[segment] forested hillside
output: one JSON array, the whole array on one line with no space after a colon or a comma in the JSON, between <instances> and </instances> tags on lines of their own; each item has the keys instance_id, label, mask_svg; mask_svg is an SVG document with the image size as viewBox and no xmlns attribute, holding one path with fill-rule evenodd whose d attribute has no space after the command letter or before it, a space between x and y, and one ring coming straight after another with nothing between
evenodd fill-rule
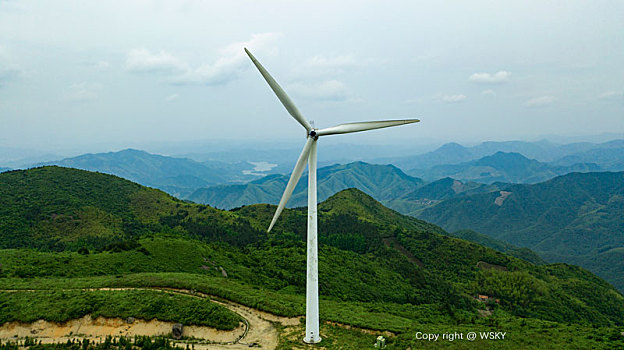
<instances>
[{"instance_id":1,"label":"forested hillside","mask_svg":"<svg viewBox=\"0 0 624 350\"><path fill-rule=\"evenodd\" d=\"M576 173L565 175L543 183L532 185L510 185L502 191L474 195L450 199L417 213L418 217L438 224L450 231L470 229L480 232L521 247L527 247L537 252L548 260L575 263L590 269L608 280L619 288L624 290L624 259L620 259L624 238L624 172Z\"/></svg>"}]
</instances>

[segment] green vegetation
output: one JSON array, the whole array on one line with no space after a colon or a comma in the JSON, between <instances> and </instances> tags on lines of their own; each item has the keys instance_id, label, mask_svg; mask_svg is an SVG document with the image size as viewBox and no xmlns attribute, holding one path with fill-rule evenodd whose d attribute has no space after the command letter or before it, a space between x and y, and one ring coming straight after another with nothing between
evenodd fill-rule
<instances>
[{"instance_id":1,"label":"green vegetation","mask_svg":"<svg viewBox=\"0 0 624 350\"><path fill-rule=\"evenodd\" d=\"M134 349L149 350L170 350L177 349L181 350L185 347L173 345L170 339L163 337L138 336L131 338L122 337L116 338L109 336L102 342L96 342L85 339L81 340L77 339L72 339L65 343L53 344L45 344L37 343L33 338L27 338L22 341L10 342L4 344L0 343L0 350L17 350L23 348L28 348L32 350L130 350Z\"/></svg>"},{"instance_id":2,"label":"green vegetation","mask_svg":"<svg viewBox=\"0 0 624 350\"><path fill-rule=\"evenodd\" d=\"M624 346L624 338L620 333L622 329L586 325L559 323L529 318L515 318L495 310L493 315L489 317L476 319L465 324L453 325L428 325L424 324L412 329L408 332L398 335L393 341L394 349L453 349L616 349ZM431 333L439 333L441 338L444 333L451 334L458 333L463 335L464 339L430 341L414 339L416 332ZM481 339L481 334L489 332L505 332L505 338L497 340ZM476 332L477 338L473 341L466 340L468 332Z\"/></svg>"},{"instance_id":3,"label":"green vegetation","mask_svg":"<svg viewBox=\"0 0 624 350\"><path fill-rule=\"evenodd\" d=\"M574 263L587 268L609 281L620 290L624 290L624 262L621 258L624 238L622 227L624 220L624 172L606 173L574 173L559 177L546 182L534 185L511 185L504 190L512 193L499 205L494 202L501 194L497 192L473 195L446 200L417 214L419 218L441 225L449 231L471 229L517 246L527 247L539 254L547 261Z\"/></svg>"},{"instance_id":4,"label":"green vegetation","mask_svg":"<svg viewBox=\"0 0 624 350\"><path fill-rule=\"evenodd\" d=\"M479 244L507 254L517 258L522 259L537 265L547 264L539 255L527 248L519 248L506 242L495 239L490 236L470 230L462 230L453 232L449 235L459 238Z\"/></svg>"},{"instance_id":5,"label":"green vegetation","mask_svg":"<svg viewBox=\"0 0 624 350\"><path fill-rule=\"evenodd\" d=\"M167 294L155 291L131 290L106 291L54 290L49 291L15 292L0 292L0 324L13 321L32 322L41 319L52 321L61 322L79 318L89 314L94 318L101 316L126 318L130 316L141 319L150 320L154 318L164 321L178 322L183 324L209 326L219 329L228 330L236 328L241 320L239 316L224 307L202 299L176 294Z\"/></svg>"},{"instance_id":6,"label":"green vegetation","mask_svg":"<svg viewBox=\"0 0 624 350\"><path fill-rule=\"evenodd\" d=\"M261 232L252 230L247 222L228 213L205 206L190 205L163 193L111 175L99 174L74 169L54 167L44 167L23 171L11 171L0 175L0 248L31 248L50 251L77 250L82 247L101 250L112 244L134 239L150 232L177 232L208 239L221 240L242 246L263 237Z\"/></svg>"},{"instance_id":7,"label":"green vegetation","mask_svg":"<svg viewBox=\"0 0 624 350\"><path fill-rule=\"evenodd\" d=\"M436 204L443 200L479 193L487 193L501 190L510 184L497 182L488 185L474 182L463 182L447 177L426 184L411 192L396 194L395 198L387 200L381 202L385 205L403 214L413 216L420 210Z\"/></svg>"},{"instance_id":8,"label":"green vegetation","mask_svg":"<svg viewBox=\"0 0 624 350\"><path fill-rule=\"evenodd\" d=\"M306 212L301 209L286 210L270 235L265 231L276 207L269 205L246 206L227 212L206 206L181 202L159 191L145 188L113 176L63 168L48 167L0 174L1 187L0 232L4 249L0 251L0 289L33 289L37 292L1 293L0 305L14 305L24 311L20 314L8 309L7 315L20 315L24 319L73 316L82 313L104 314L111 316L176 317L185 322L192 322L193 299L187 296L188 312L169 312L179 306L172 296L156 291L99 292L79 290L86 288L117 287L146 288L177 288L198 291L283 316L301 316L305 309L305 232ZM415 331L426 329L509 329L518 333L511 345L531 344L519 336L531 332L556 334L561 329L581 329L574 339L586 337L592 324L607 338L624 324L624 297L607 283L583 269L565 264L537 265L461 239L450 237L441 227L389 210L359 190L349 189L338 193L319 205L320 248L319 265L322 320L369 329L395 332L390 344L397 349L431 346L414 340ZM326 326L328 348L338 348L342 339L356 348L372 339L370 334L361 335L337 326ZM207 307L196 319L216 320L222 324L232 321L217 308ZM53 315L49 312L63 302L63 294L67 304L64 312ZM477 294L485 294L492 299L486 303L475 300ZM53 218L72 216L72 225ZM135 300L134 304L119 302L117 298ZM608 344L615 346L618 340L611 339Z\"/></svg>"}]
</instances>

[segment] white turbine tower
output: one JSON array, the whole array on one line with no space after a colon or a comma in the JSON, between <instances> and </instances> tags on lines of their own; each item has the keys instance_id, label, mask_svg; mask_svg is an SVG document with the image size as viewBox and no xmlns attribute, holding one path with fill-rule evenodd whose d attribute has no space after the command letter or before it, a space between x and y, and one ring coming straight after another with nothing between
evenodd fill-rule
<instances>
[{"instance_id":1,"label":"white turbine tower","mask_svg":"<svg viewBox=\"0 0 624 350\"><path fill-rule=\"evenodd\" d=\"M245 47L245 51L291 116L295 119L307 130L307 140L291 175L268 230L270 232L288 201L305 168L307 162L309 171L308 181L307 253L306 307L306 332L303 340L307 343L317 343L321 341L319 332L318 273L317 208L317 185L316 181L317 159L317 141L320 136L349 133L369 130L419 122L419 119L373 121L342 124L324 129L315 129L307 122L292 101L280 86L250 52Z\"/></svg>"}]
</instances>

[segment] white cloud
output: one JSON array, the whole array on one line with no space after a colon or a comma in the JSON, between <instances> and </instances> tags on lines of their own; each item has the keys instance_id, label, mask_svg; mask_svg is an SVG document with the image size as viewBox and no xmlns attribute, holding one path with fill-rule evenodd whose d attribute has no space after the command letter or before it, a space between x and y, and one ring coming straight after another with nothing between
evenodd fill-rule
<instances>
[{"instance_id":1,"label":"white cloud","mask_svg":"<svg viewBox=\"0 0 624 350\"><path fill-rule=\"evenodd\" d=\"M599 99L606 100L614 100L623 99L624 97L624 92L622 91L608 91L598 96Z\"/></svg>"},{"instance_id":2,"label":"white cloud","mask_svg":"<svg viewBox=\"0 0 624 350\"><path fill-rule=\"evenodd\" d=\"M345 84L337 80L328 80L315 84L306 84L298 83L289 85L288 88L293 94L312 99L328 101L337 101L335 102L350 100L351 98L351 92Z\"/></svg>"},{"instance_id":3,"label":"white cloud","mask_svg":"<svg viewBox=\"0 0 624 350\"><path fill-rule=\"evenodd\" d=\"M465 95L461 94L458 94L454 95L444 95L440 97L440 100L446 103L456 103L464 101L467 97Z\"/></svg>"},{"instance_id":4,"label":"white cloud","mask_svg":"<svg viewBox=\"0 0 624 350\"><path fill-rule=\"evenodd\" d=\"M228 45L218 51L218 56L213 63L204 63L194 67L174 54L164 51L153 53L143 48L131 50L127 58L125 66L128 71L135 73L156 73L165 77L167 82L174 84L202 84L213 85L224 84L237 78L240 72L251 67L249 60L243 49L247 48L254 53L260 52L271 53L270 46L281 34L277 33L263 33L252 35L250 40L243 42L236 42Z\"/></svg>"},{"instance_id":5,"label":"white cloud","mask_svg":"<svg viewBox=\"0 0 624 350\"><path fill-rule=\"evenodd\" d=\"M496 94L494 90L488 89L487 90L483 90L481 93L482 96L489 96L493 97L497 95Z\"/></svg>"},{"instance_id":6,"label":"white cloud","mask_svg":"<svg viewBox=\"0 0 624 350\"><path fill-rule=\"evenodd\" d=\"M127 58L125 66L128 71L136 73L161 72L165 73L178 72L184 71L188 69L187 64L166 51L161 51L158 53L152 53L146 49L141 48L131 50Z\"/></svg>"},{"instance_id":7,"label":"white cloud","mask_svg":"<svg viewBox=\"0 0 624 350\"><path fill-rule=\"evenodd\" d=\"M93 100L97 99L101 90L102 86L99 84L93 83L81 82L69 86L65 94L65 98L70 101L75 102L84 102Z\"/></svg>"},{"instance_id":8,"label":"white cloud","mask_svg":"<svg viewBox=\"0 0 624 350\"><path fill-rule=\"evenodd\" d=\"M179 99L179 95L176 93L170 95L165 98L165 101L170 102L177 99L178 97Z\"/></svg>"},{"instance_id":9,"label":"white cloud","mask_svg":"<svg viewBox=\"0 0 624 350\"><path fill-rule=\"evenodd\" d=\"M546 96L542 96L534 98L533 98L525 102L524 105L528 107L539 107L548 105L554 102L555 101L555 97L548 95L544 95Z\"/></svg>"},{"instance_id":10,"label":"white cloud","mask_svg":"<svg viewBox=\"0 0 624 350\"><path fill-rule=\"evenodd\" d=\"M497 84L504 83L508 81L511 73L506 71L500 71L494 74L481 72L472 74L468 79L470 82L488 84Z\"/></svg>"},{"instance_id":11,"label":"white cloud","mask_svg":"<svg viewBox=\"0 0 624 350\"><path fill-rule=\"evenodd\" d=\"M309 59L304 62L304 65L311 67L318 68L341 68L351 66L353 66L357 64L356 60L350 55L344 55L332 57L327 57L323 55L317 55Z\"/></svg>"},{"instance_id":12,"label":"white cloud","mask_svg":"<svg viewBox=\"0 0 624 350\"><path fill-rule=\"evenodd\" d=\"M200 84L215 85L224 84L232 80L236 79L241 72L251 67L249 60L243 48L248 48L254 55L258 52L271 52L270 47L276 39L280 37L281 33L263 33L261 34L253 34L250 40L243 42L239 42L233 43L219 50L219 56L215 62L211 64L203 64L194 69L190 69L178 76L172 77L171 82L175 84Z\"/></svg>"}]
</instances>

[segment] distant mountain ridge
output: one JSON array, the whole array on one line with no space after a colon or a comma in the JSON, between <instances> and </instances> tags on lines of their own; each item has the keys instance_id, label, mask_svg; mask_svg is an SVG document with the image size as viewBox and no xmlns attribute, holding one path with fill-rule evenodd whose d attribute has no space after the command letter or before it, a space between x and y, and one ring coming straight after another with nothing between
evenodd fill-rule
<instances>
[{"instance_id":1,"label":"distant mountain ridge","mask_svg":"<svg viewBox=\"0 0 624 350\"><path fill-rule=\"evenodd\" d=\"M472 181L484 183L504 182L513 183L535 183L544 181L554 177L572 172L583 172L598 171L602 169L596 164L592 163L574 164L567 166L558 166L540 162L536 160L527 158L519 153L509 153L498 151L492 155L483 157L472 161L455 164L438 165L428 169L413 169L407 172L414 176L420 177L426 180L435 180L446 177L464 181Z\"/></svg>"},{"instance_id":2,"label":"distant mountain ridge","mask_svg":"<svg viewBox=\"0 0 624 350\"><path fill-rule=\"evenodd\" d=\"M577 153L563 157L555 161L554 164L566 166L571 164L592 162L598 164L602 169L610 171L620 171L624 169L624 145L620 146L620 142L615 142L610 145L615 147L597 148Z\"/></svg>"},{"instance_id":3,"label":"distant mountain ridge","mask_svg":"<svg viewBox=\"0 0 624 350\"><path fill-rule=\"evenodd\" d=\"M348 188L357 188L379 200L392 199L398 194L410 192L423 185L422 180L408 175L392 165L376 165L363 162L355 162L342 165L334 165L317 169L317 176L319 201L323 201L335 193ZM270 175L261 179L245 184L237 185L222 185L199 189L186 198L198 203L209 204L216 207L228 209L245 205L261 203L277 204L289 179L288 175ZM304 175L297 185L287 207L295 207L305 205L307 201L307 175Z\"/></svg>"},{"instance_id":4,"label":"distant mountain ridge","mask_svg":"<svg viewBox=\"0 0 624 350\"><path fill-rule=\"evenodd\" d=\"M57 161L47 162L39 165L56 165L92 171L96 171L116 175L137 182L143 185L158 188L176 196L183 197L198 188L223 183L250 180L258 177L243 174L243 169L253 169L254 165L247 163L231 164L213 161L201 163L185 158L178 158L152 154L144 151L132 149L121 150L123 151L92 154L86 154L71 158L67 158Z\"/></svg>"},{"instance_id":5,"label":"distant mountain ridge","mask_svg":"<svg viewBox=\"0 0 624 350\"><path fill-rule=\"evenodd\" d=\"M500 152L511 153L518 153L528 158L543 162L555 162L561 158L577 154L581 154L596 149L624 149L624 140L619 139L601 143L580 142L567 144L557 144L544 140L536 142L518 141L487 141L474 146L466 147L456 143L447 143L433 151L422 154L399 157L388 157L371 160L376 163L391 163L408 172L412 169L428 169L438 165L456 164L468 162ZM604 167L602 163L586 158L579 158L571 163L561 164L557 163L554 165L571 165L575 163L596 163L605 170L624 170L624 168L617 169Z\"/></svg>"},{"instance_id":6,"label":"distant mountain ridge","mask_svg":"<svg viewBox=\"0 0 624 350\"><path fill-rule=\"evenodd\" d=\"M392 165L378 165L361 162L323 167L318 170L319 184L319 201L328 198L333 194L347 188L358 188L384 204L404 214L413 214L418 210L443 200L478 193L498 191L514 182L539 182L574 171L594 171L599 169L596 165L577 164L573 166L554 166L529 159L517 153L499 153L469 162L456 165L445 165L432 168L438 173L426 175L432 178L442 178L426 184L420 177L411 176ZM199 189L183 198L199 203L208 204L221 208L229 209L240 206L258 203L278 204L289 177L275 174L244 184L224 184ZM288 206L293 207L306 205L307 198L307 177L303 176L296 188Z\"/></svg>"}]
</instances>

